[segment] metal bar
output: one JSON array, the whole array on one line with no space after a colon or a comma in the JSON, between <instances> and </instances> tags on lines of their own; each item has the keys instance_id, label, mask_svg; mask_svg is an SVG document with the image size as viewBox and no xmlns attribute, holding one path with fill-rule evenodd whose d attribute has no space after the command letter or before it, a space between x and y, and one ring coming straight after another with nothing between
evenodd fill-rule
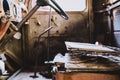
<instances>
[{"instance_id":1,"label":"metal bar","mask_svg":"<svg viewBox=\"0 0 120 80\"><path fill-rule=\"evenodd\" d=\"M50 49L50 30L48 30L48 34L47 43L47 61L49 61ZM51 27L51 17L52 11L50 7L49 15L48 28Z\"/></svg>"},{"instance_id":2,"label":"metal bar","mask_svg":"<svg viewBox=\"0 0 120 80\"><path fill-rule=\"evenodd\" d=\"M35 7L23 18L21 22L17 24L18 30L19 30L24 23L33 15L40 6L39 5L35 5Z\"/></svg>"},{"instance_id":3,"label":"metal bar","mask_svg":"<svg viewBox=\"0 0 120 80\"><path fill-rule=\"evenodd\" d=\"M105 9L103 9L95 12L101 13L109 11L114 9L120 6L120 1L117 2L113 4L112 4Z\"/></svg>"}]
</instances>

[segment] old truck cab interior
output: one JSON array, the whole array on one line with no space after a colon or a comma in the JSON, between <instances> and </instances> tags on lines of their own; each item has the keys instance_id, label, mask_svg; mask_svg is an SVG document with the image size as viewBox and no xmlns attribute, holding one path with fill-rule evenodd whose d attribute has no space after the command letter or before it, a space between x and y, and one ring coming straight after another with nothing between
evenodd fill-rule
<instances>
[{"instance_id":1,"label":"old truck cab interior","mask_svg":"<svg viewBox=\"0 0 120 80\"><path fill-rule=\"evenodd\" d=\"M73 0L75 1L69 0L0 0L0 80L120 80L120 25L120 0Z\"/></svg>"}]
</instances>

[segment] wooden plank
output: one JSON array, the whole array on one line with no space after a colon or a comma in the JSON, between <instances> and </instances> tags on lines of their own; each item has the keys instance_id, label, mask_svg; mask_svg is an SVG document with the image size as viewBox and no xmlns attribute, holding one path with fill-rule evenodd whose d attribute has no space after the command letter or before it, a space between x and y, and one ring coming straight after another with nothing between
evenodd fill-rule
<instances>
[{"instance_id":1,"label":"wooden plank","mask_svg":"<svg viewBox=\"0 0 120 80\"><path fill-rule=\"evenodd\" d=\"M118 74L111 74L107 73L109 74L95 73L66 73L68 74L64 73L57 73L56 76L56 80L120 80L120 78Z\"/></svg>"},{"instance_id":2,"label":"wooden plank","mask_svg":"<svg viewBox=\"0 0 120 80\"><path fill-rule=\"evenodd\" d=\"M5 62L4 60L5 64L11 72L14 72L15 70L6 60Z\"/></svg>"},{"instance_id":3,"label":"wooden plank","mask_svg":"<svg viewBox=\"0 0 120 80\"><path fill-rule=\"evenodd\" d=\"M14 53L7 49L6 50L6 55L8 56L18 64L21 66L22 66L22 62Z\"/></svg>"}]
</instances>

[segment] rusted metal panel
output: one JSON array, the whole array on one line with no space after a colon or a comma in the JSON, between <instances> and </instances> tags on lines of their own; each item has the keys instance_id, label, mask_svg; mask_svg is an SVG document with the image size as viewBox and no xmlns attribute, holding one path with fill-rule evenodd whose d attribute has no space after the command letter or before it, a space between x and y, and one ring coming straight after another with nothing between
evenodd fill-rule
<instances>
[{"instance_id":1,"label":"rusted metal panel","mask_svg":"<svg viewBox=\"0 0 120 80\"><path fill-rule=\"evenodd\" d=\"M67 13L69 16L69 20L65 20L59 16L56 12L52 12L51 15L51 26L53 27L50 31L49 43L49 47L50 59L53 59L54 55L59 52L64 54L66 51L65 44L64 46L64 41L74 41L85 42L89 42L90 40L90 32L92 36L92 32L89 31L92 31L93 26L92 19L91 21L93 15L92 14L92 7L88 8L88 3L90 7L92 5L92 1L87 1L87 7L84 11L78 12L67 12ZM26 43L27 45L26 50L29 52L25 54L28 59L28 62L32 63L33 62L34 64L35 55L35 51L34 53L32 52L36 49L33 46L38 37L45 29L49 27L49 12L44 12L37 11L31 18L29 21L29 27L27 27L27 33L25 34L27 39ZM46 61L47 56L48 42L48 35L47 33L43 35L42 36L40 40L40 44L37 46L40 46L40 50L39 57L40 59L42 55L43 56L44 56ZM40 61L42 59L38 60ZM89 19L88 17L89 15Z\"/></svg>"},{"instance_id":2,"label":"rusted metal panel","mask_svg":"<svg viewBox=\"0 0 120 80\"><path fill-rule=\"evenodd\" d=\"M67 40L78 41L85 42L89 42L89 31L87 27L87 12L71 12L73 13L68 13L69 15L69 20L65 20L60 17L59 15L55 14L52 15L52 19L53 19L51 22L53 27L50 31L50 40L49 38L50 44L50 50L51 56L53 56L57 53L60 52L65 52L65 48L64 41ZM42 14L37 14L35 15L30 19L28 31L29 49L30 51L28 52L33 52L31 51L35 48L33 48L34 42L41 33L47 28L48 28L48 15L44 14L40 15ZM45 50L46 51L47 47L47 39L48 35L47 33L42 36L41 40L45 47L44 46ZM37 18L40 21L41 25L37 25L35 21L36 21ZM32 55L33 55L33 53L29 53ZM45 52L46 55L47 52ZM51 54L55 54L53 55Z\"/></svg>"}]
</instances>

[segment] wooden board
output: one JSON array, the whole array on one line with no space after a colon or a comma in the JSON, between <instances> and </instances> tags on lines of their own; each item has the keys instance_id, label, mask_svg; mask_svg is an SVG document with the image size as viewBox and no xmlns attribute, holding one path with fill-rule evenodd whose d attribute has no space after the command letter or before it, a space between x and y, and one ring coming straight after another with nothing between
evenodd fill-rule
<instances>
[{"instance_id":1,"label":"wooden board","mask_svg":"<svg viewBox=\"0 0 120 80\"><path fill-rule=\"evenodd\" d=\"M67 50L73 49L82 50L90 51L101 52L115 52L115 51L106 47L99 45L98 45L87 43L73 42L65 41L66 46Z\"/></svg>"},{"instance_id":2,"label":"wooden board","mask_svg":"<svg viewBox=\"0 0 120 80\"><path fill-rule=\"evenodd\" d=\"M70 73L66 74L62 73L57 73L56 76L56 80L120 80L120 79L119 75L111 74L103 74L99 73L101 74L97 73Z\"/></svg>"}]
</instances>

